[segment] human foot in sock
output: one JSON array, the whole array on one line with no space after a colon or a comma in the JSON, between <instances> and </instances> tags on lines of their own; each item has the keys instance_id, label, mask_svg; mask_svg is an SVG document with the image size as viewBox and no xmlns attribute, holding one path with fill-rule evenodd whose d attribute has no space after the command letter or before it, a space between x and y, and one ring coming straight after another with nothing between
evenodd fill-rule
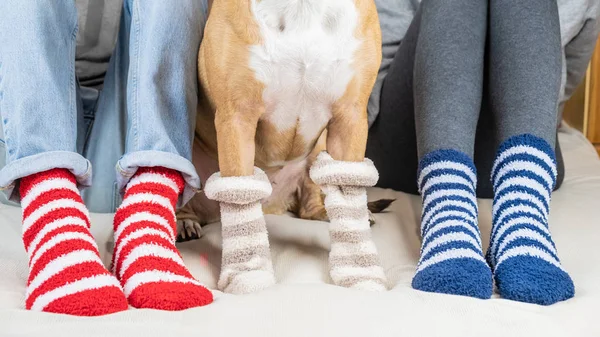
<instances>
[{"instance_id":1,"label":"human foot in sock","mask_svg":"<svg viewBox=\"0 0 600 337\"><path fill-rule=\"evenodd\" d=\"M275 282L267 231L261 204L261 200L269 196L272 192L272 188L267 176L261 169L255 167L253 176L223 177L217 172L209 178L205 185L205 193L208 198L219 202L221 216L223 245L221 274L218 283L219 289L231 294L245 294L255 292L272 286Z\"/></svg>"},{"instance_id":2,"label":"human foot in sock","mask_svg":"<svg viewBox=\"0 0 600 337\"><path fill-rule=\"evenodd\" d=\"M426 155L420 162L419 177L419 187L423 201L421 224L422 245L420 258L412 284L413 288L424 291L467 296L485 299L491 298L493 284L491 271L483 256L479 229L477 224L476 175L473 161L466 154L453 150L437 150Z\"/></svg>"},{"instance_id":3,"label":"human foot in sock","mask_svg":"<svg viewBox=\"0 0 600 337\"><path fill-rule=\"evenodd\" d=\"M574 297L574 286L572 280L560 264L555 245L552 240L548 226L550 198L557 176L554 150L543 139L530 135L522 135L510 138L500 146L492 171L492 179L494 190L493 213L493 224L487 257L494 270L494 275L500 295L505 298L525 302L547 305Z\"/></svg>"},{"instance_id":4,"label":"human foot in sock","mask_svg":"<svg viewBox=\"0 0 600 337\"><path fill-rule=\"evenodd\" d=\"M97 246L89 230L90 224L88 211L83 203L77 187L75 177L66 169L54 169L23 178L20 182L21 205L23 210L23 240L29 259L29 275L26 294L26 308L31 310L85 316L98 316L126 310L128 307L126 299L116 278L107 271L102 263Z\"/></svg>"},{"instance_id":5,"label":"human foot in sock","mask_svg":"<svg viewBox=\"0 0 600 337\"><path fill-rule=\"evenodd\" d=\"M151 168L140 168L127 185L123 202L115 214L114 225L115 248L113 258L113 269L120 281L130 304L137 308L147 308L173 311L206 305L213 301L213 294L197 281L193 277L185 266L183 260L175 246L176 230L175 205L184 186L184 180L180 173L166 168L155 167Z\"/></svg>"}]
</instances>

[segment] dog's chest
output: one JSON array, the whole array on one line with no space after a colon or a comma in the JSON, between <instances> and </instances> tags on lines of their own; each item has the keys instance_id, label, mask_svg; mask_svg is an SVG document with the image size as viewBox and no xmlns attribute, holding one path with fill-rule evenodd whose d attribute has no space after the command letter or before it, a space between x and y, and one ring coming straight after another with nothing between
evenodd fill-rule
<instances>
[{"instance_id":1,"label":"dog's chest","mask_svg":"<svg viewBox=\"0 0 600 337\"><path fill-rule=\"evenodd\" d=\"M254 18L260 28L262 43L251 47L250 56L250 66L254 71L257 79L264 84L263 100L266 108L261 120L268 121L281 133L295 130L294 137L300 136L306 144L310 143L318 137L331 117L331 107L345 92L354 75L353 66L353 59L360 42L355 38L358 14L353 0L252 0Z\"/></svg>"}]
</instances>

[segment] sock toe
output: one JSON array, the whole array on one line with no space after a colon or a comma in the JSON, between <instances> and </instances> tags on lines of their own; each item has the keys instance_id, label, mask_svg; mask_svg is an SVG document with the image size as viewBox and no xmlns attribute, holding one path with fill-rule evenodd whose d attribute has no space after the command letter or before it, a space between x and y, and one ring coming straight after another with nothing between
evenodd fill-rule
<instances>
[{"instance_id":1,"label":"sock toe","mask_svg":"<svg viewBox=\"0 0 600 337\"><path fill-rule=\"evenodd\" d=\"M543 305L549 305L572 298L575 292L573 281L565 271L551 264L533 257L519 256L506 261L499 265L495 272L495 277L498 290L503 298L518 301Z\"/></svg>"},{"instance_id":2,"label":"sock toe","mask_svg":"<svg viewBox=\"0 0 600 337\"><path fill-rule=\"evenodd\" d=\"M490 268L482 262L469 259L454 259L456 260L445 261L429 267L417 273L413 279L412 285L415 289L428 292L467 296L483 299L489 299L492 294L492 277Z\"/></svg>"},{"instance_id":3,"label":"sock toe","mask_svg":"<svg viewBox=\"0 0 600 337\"><path fill-rule=\"evenodd\" d=\"M87 290L63 297L54 301L43 310L48 312L81 316L100 316L123 311L128 309L128 303L121 289L115 287L109 288Z\"/></svg>"},{"instance_id":4,"label":"sock toe","mask_svg":"<svg viewBox=\"0 0 600 337\"><path fill-rule=\"evenodd\" d=\"M212 303L213 299L213 294L206 288L190 283L174 283L158 282L145 284L137 288L130 294L129 299L131 305L137 308L154 309L158 310L175 311L185 310L190 308L203 306Z\"/></svg>"}]
</instances>

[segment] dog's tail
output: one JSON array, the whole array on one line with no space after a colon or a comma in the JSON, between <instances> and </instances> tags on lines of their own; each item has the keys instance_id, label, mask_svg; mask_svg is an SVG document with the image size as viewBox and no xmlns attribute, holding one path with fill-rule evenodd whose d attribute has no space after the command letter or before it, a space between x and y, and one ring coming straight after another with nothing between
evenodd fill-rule
<instances>
[{"instance_id":1,"label":"dog's tail","mask_svg":"<svg viewBox=\"0 0 600 337\"><path fill-rule=\"evenodd\" d=\"M368 202L368 208L369 210L372 214L381 213L389 207L396 199L379 199L379 200Z\"/></svg>"}]
</instances>

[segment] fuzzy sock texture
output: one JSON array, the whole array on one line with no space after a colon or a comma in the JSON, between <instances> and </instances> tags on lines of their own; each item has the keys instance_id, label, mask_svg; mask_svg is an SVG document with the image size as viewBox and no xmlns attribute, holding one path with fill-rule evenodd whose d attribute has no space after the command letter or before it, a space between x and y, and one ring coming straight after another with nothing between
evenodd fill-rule
<instances>
[{"instance_id":1,"label":"fuzzy sock texture","mask_svg":"<svg viewBox=\"0 0 600 337\"><path fill-rule=\"evenodd\" d=\"M262 290L276 284L273 269L266 225L262 210L261 199L268 197L273 190L266 174L256 167L253 176L231 177L221 177L220 173L216 173L207 180L204 190L207 198L220 202L223 247L222 252L222 264L218 287L225 292L235 294L246 294Z\"/></svg>"},{"instance_id":2,"label":"fuzzy sock texture","mask_svg":"<svg viewBox=\"0 0 600 337\"><path fill-rule=\"evenodd\" d=\"M126 299L117 280L105 268L100 258L97 245L89 230L90 226L89 214L78 191L75 177L66 169L54 169L23 178L20 182L21 205L23 212L23 240L29 259L29 274L26 293L26 308L30 310L85 316L96 316L122 311L128 308Z\"/></svg>"},{"instance_id":3,"label":"fuzzy sock texture","mask_svg":"<svg viewBox=\"0 0 600 337\"><path fill-rule=\"evenodd\" d=\"M366 158L364 162L349 162L337 161L324 151L318 157L310 170L310 177L316 184L320 185L325 194L325 207L330 221L329 232L330 230L331 249L329 254L330 274L334 283L339 286L370 291L386 291L386 277L380 262L376 246L372 239L367 206L367 198L366 187L373 186L377 183L378 173L372 162Z\"/></svg>"},{"instance_id":4,"label":"fuzzy sock texture","mask_svg":"<svg viewBox=\"0 0 600 337\"><path fill-rule=\"evenodd\" d=\"M412 282L412 287L423 291L468 296L485 299L491 297L493 285L491 271L484 258L477 218L478 210L475 191L476 185L476 172L472 159L462 152L451 150L436 150L424 156L420 164L418 183L423 202L421 225L422 245L417 270Z\"/></svg>"},{"instance_id":5,"label":"fuzzy sock texture","mask_svg":"<svg viewBox=\"0 0 600 337\"><path fill-rule=\"evenodd\" d=\"M127 185L123 202L117 210L114 220L114 235L115 245L113 257L113 269L121 283L130 304L135 307L174 311L206 305L213 301L213 294L195 279L185 266L182 258L175 246L176 234L175 208L179 195L184 187L184 180L179 172L161 167L148 167L139 169Z\"/></svg>"},{"instance_id":6,"label":"fuzzy sock texture","mask_svg":"<svg viewBox=\"0 0 600 337\"><path fill-rule=\"evenodd\" d=\"M492 181L494 189L493 212L493 223L489 248L487 258L494 270L494 275L500 295L505 298L525 302L547 305L574 297L574 286L572 280L560 264L556 248L551 236L548 225L549 212L551 193L556 182L557 171L554 150L547 142L540 138L526 134L513 137L507 140L500 146L492 171Z\"/></svg>"}]
</instances>

